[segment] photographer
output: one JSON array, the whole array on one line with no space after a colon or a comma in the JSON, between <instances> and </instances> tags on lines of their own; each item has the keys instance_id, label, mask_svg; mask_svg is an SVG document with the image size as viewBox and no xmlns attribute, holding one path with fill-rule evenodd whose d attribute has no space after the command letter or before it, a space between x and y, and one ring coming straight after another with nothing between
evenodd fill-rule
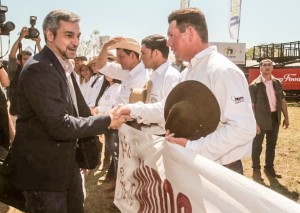
<instances>
[{"instance_id":1,"label":"photographer","mask_svg":"<svg viewBox=\"0 0 300 213\"><path fill-rule=\"evenodd\" d=\"M11 82L8 92L8 98L10 102L10 114L15 116L18 115L17 104L18 101L17 88L19 76L22 69L27 60L31 57L32 53L26 50L21 50L22 44L22 40L27 37L29 36L29 31L27 27L23 27L20 33L19 37L15 42L12 47L9 55L8 70L8 75ZM38 38L31 38L32 40L36 42L36 47L38 48L38 52L42 50L40 43L41 41L40 37L36 37ZM17 53L19 49L19 53L17 55Z\"/></svg>"}]
</instances>

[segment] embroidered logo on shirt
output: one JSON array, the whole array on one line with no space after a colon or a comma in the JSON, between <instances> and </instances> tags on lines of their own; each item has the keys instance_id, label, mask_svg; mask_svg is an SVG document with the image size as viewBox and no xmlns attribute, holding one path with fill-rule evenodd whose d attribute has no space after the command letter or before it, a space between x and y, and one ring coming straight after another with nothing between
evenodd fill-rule
<instances>
[{"instance_id":1,"label":"embroidered logo on shirt","mask_svg":"<svg viewBox=\"0 0 300 213\"><path fill-rule=\"evenodd\" d=\"M244 97L237 97L233 96L232 95L231 100L235 102L235 104L237 104L243 102L244 102Z\"/></svg>"}]
</instances>

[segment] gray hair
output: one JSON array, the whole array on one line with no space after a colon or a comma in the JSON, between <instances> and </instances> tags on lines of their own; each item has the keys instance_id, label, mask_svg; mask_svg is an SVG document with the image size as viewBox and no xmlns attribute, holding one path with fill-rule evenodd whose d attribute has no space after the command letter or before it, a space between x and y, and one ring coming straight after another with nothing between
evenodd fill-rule
<instances>
[{"instance_id":1,"label":"gray hair","mask_svg":"<svg viewBox=\"0 0 300 213\"><path fill-rule=\"evenodd\" d=\"M48 29L53 33L54 37L56 36L57 32L57 30L60 26L60 21L71 22L75 22L75 23L80 21L80 17L77 15L71 12L64 10L55 10L50 12L49 12L47 16L45 18L43 24L43 34L44 32L45 41L47 42L46 34L46 30Z\"/></svg>"}]
</instances>

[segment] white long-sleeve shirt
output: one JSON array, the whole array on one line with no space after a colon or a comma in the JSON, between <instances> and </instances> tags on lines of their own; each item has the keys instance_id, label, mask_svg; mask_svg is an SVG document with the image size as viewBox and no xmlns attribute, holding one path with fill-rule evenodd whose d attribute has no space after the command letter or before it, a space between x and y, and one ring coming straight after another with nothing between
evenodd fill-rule
<instances>
[{"instance_id":1,"label":"white long-sleeve shirt","mask_svg":"<svg viewBox=\"0 0 300 213\"><path fill-rule=\"evenodd\" d=\"M256 124L252 109L250 95L246 79L242 71L234 64L225 57L218 53L215 46L211 46L200 52L193 58L185 71L181 73L182 77L181 81L190 80L196 80L207 86L215 96L219 104L221 112L220 122L218 128L212 133L197 140L187 141L186 148L192 151L200 154L222 165L225 165L243 158L251 153L252 142L256 132ZM162 116L164 112L164 106L166 98L154 105L148 112L147 117L149 122L156 122L159 112Z\"/></svg>"},{"instance_id":2,"label":"white long-sleeve shirt","mask_svg":"<svg viewBox=\"0 0 300 213\"><path fill-rule=\"evenodd\" d=\"M149 81L149 74L144 65L141 61L136 67L129 71L127 70L123 70L119 64L113 62L111 63L108 62L100 71L102 74L107 75L114 79L122 80L120 96L116 102L116 106L118 104L128 104L129 102L129 97L132 89L137 88L143 88L145 84Z\"/></svg>"},{"instance_id":3,"label":"white long-sleeve shirt","mask_svg":"<svg viewBox=\"0 0 300 213\"><path fill-rule=\"evenodd\" d=\"M210 47L199 53L192 59L184 76L182 81L189 80L197 80L207 86L215 96L219 104L221 112L220 122L218 128L212 133L197 140L188 141L186 148L204 156L223 165L230 163L243 158L251 153L252 142L256 132L256 122L253 114L248 84L243 72L233 63L225 57L217 52L216 46L210 46Z\"/></svg>"},{"instance_id":4,"label":"white long-sleeve shirt","mask_svg":"<svg viewBox=\"0 0 300 213\"><path fill-rule=\"evenodd\" d=\"M152 123L158 123L160 127L152 127L151 130L148 128L144 128L143 131L147 131L148 133L157 134L164 134L165 130L164 128L165 122L163 114L162 112L153 115L153 112L156 107L161 108L159 102L165 97L167 97L171 90L179 83L180 77L180 73L176 69L169 65L170 63L167 61L161 65L155 70L150 72L150 79L153 84L151 92L150 101L152 103L146 104L139 102L135 104L130 104L131 112L131 117L137 119L138 122L147 124ZM156 117L155 122L153 117Z\"/></svg>"}]
</instances>

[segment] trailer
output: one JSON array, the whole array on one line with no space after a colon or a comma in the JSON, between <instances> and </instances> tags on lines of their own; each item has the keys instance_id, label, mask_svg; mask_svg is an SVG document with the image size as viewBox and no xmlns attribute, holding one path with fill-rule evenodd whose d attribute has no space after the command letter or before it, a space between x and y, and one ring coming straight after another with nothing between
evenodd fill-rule
<instances>
[{"instance_id":1,"label":"trailer","mask_svg":"<svg viewBox=\"0 0 300 213\"><path fill-rule=\"evenodd\" d=\"M253 66L244 67L240 67L244 72L248 80L249 85L260 73L259 67L258 65L261 60L268 58L275 62L274 68L272 72L273 76L281 80L283 88L286 94L287 101L298 102L300 101L300 41L294 41L296 42L291 42L275 44L261 45L253 47L253 60L258 61L257 65Z\"/></svg>"}]
</instances>

